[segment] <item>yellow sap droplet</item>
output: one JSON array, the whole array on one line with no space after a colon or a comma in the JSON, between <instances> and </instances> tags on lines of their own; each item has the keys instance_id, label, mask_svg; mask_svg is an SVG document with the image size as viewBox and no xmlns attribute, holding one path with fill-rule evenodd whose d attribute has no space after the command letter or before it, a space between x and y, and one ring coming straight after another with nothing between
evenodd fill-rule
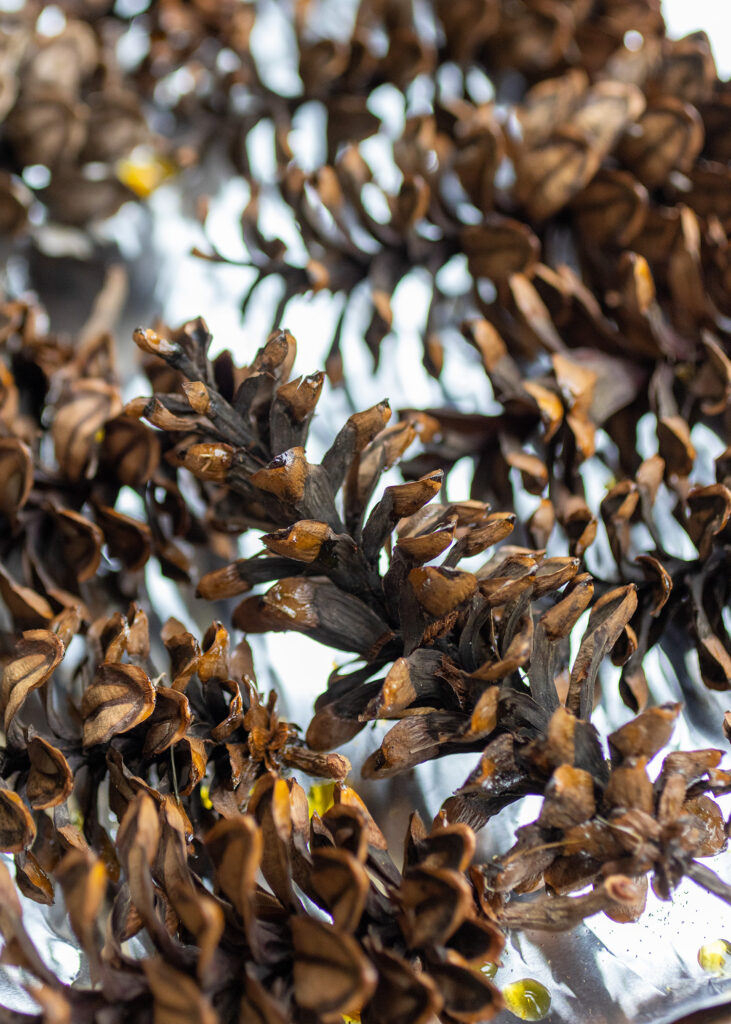
<instances>
[{"instance_id":1,"label":"yellow sap droplet","mask_svg":"<svg viewBox=\"0 0 731 1024\"><path fill-rule=\"evenodd\" d=\"M486 961L480 969L481 973L486 976L490 979L494 978L496 974L499 966L495 963L490 961Z\"/></svg>"},{"instance_id":2,"label":"yellow sap droplet","mask_svg":"<svg viewBox=\"0 0 731 1024\"><path fill-rule=\"evenodd\" d=\"M174 174L175 166L168 160L152 152L146 151L136 151L128 158L122 159L117 162L115 170L118 179L140 198L147 198L166 180Z\"/></svg>"},{"instance_id":3,"label":"yellow sap droplet","mask_svg":"<svg viewBox=\"0 0 731 1024\"><path fill-rule=\"evenodd\" d=\"M334 782L328 781L329 782L315 783L310 787L308 795L308 806L310 815L316 812L321 817L333 804Z\"/></svg>"},{"instance_id":4,"label":"yellow sap droplet","mask_svg":"<svg viewBox=\"0 0 731 1024\"><path fill-rule=\"evenodd\" d=\"M208 785L200 784L199 790L201 802L204 808L210 811L213 807L210 797L210 791Z\"/></svg>"},{"instance_id":5,"label":"yellow sap droplet","mask_svg":"<svg viewBox=\"0 0 731 1024\"><path fill-rule=\"evenodd\" d=\"M704 971L719 976L731 975L731 943L723 939L717 939L704 944L698 951L698 963Z\"/></svg>"},{"instance_id":6,"label":"yellow sap droplet","mask_svg":"<svg viewBox=\"0 0 731 1024\"><path fill-rule=\"evenodd\" d=\"M550 994L544 985L534 979L526 978L507 985L501 990L508 1010L522 1020L535 1021L541 1020L548 1014L551 1004Z\"/></svg>"},{"instance_id":7,"label":"yellow sap droplet","mask_svg":"<svg viewBox=\"0 0 731 1024\"><path fill-rule=\"evenodd\" d=\"M69 820L72 825L81 831L83 831L84 823L84 816L78 807L71 807L69 810Z\"/></svg>"},{"instance_id":8,"label":"yellow sap droplet","mask_svg":"<svg viewBox=\"0 0 731 1024\"><path fill-rule=\"evenodd\" d=\"M355 1014L347 1014L343 1016L343 1024L361 1024L361 1016L359 1012Z\"/></svg>"}]
</instances>

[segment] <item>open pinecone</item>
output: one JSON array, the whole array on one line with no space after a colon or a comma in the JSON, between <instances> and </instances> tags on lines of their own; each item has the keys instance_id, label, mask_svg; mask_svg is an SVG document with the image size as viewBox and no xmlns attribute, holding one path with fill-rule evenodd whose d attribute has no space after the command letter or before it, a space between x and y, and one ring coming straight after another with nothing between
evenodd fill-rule
<instances>
[{"instance_id":1,"label":"open pinecone","mask_svg":"<svg viewBox=\"0 0 731 1024\"><path fill-rule=\"evenodd\" d=\"M35 998L78 1019L143 1020L178 1014L189 1020L327 1020L356 1009L365 1021L482 1021L501 1008L500 993L475 967L497 960L506 928L562 929L600 910L626 921L642 912L648 877L665 898L684 875L728 900L726 884L698 860L725 846L726 826L713 798L731 786L717 750L669 754L654 785L645 765L668 740L679 705L650 709L609 737L609 758L591 722L599 664L608 653L620 664L635 652L631 617L658 595L656 579L606 589L592 605L593 584L577 553L556 556L503 544L515 526L514 513L492 513L478 500L438 504L441 471L377 492L379 477L411 444L428 442L439 425L416 412L390 427L386 403L350 417L318 465L307 462L304 446L324 375L289 380L296 344L287 331L274 334L248 367L238 368L228 352L208 361L209 334L200 319L173 332L136 331L155 394L121 405L113 347L96 311L76 350L44 331L37 310L16 301L3 307L3 597L6 619L2 704L6 742L0 773L0 838L16 860L16 882L24 896L49 904L61 891L95 986L88 990L65 987L44 965L27 934L8 877L2 922L7 954L36 976ZM266 594L245 596L231 620L246 631L292 628L360 657L363 667L333 676L304 741L258 694L248 645L214 622L199 642L181 622L163 617L140 572L151 556L184 588L194 560L204 569L199 592L220 601L274 579ZM324 753L378 717L397 721L364 770L377 778L456 750L481 752L478 766L428 829L412 818L401 871L355 790L337 782L333 808L311 814L293 771L342 780L351 766L343 755ZM526 793L544 796L541 813L507 852L483 865L475 857L475 829ZM266 530L261 554L231 562L234 536L248 529ZM567 634L591 604L585 635L570 666ZM114 507L135 491L147 522ZM547 894L526 902L515 897L542 886Z\"/></svg>"},{"instance_id":2,"label":"open pinecone","mask_svg":"<svg viewBox=\"0 0 731 1024\"><path fill-rule=\"evenodd\" d=\"M18 175L41 163L52 177L38 195L54 219L78 225L113 212L128 195L119 160L148 135L141 109L214 162L226 147L250 192L240 226L255 284L275 276L283 285L273 334L247 367L225 352L210 360L206 322L135 332L153 394L124 403L106 294L73 344L46 329L44 313L21 299L0 308L0 714L0 851L15 857L15 884L0 864L2 962L21 966L40 1013L3 1015L11 1022L317 1022L357 1016L367 1024L482 1022L501 1010L502 997L487 975L511 930L562 931L601 911L620 923L642 915L649 886L666 900L684 877L731 903L731 888L702 861L726 848L728 826L715 799L731 791L720 749L670 750L656 773L649 762L671 743L681 704L659 703L647 654L659 649L689 694L731 687L731 645L724 620L730 598L729 99L703 35L667 40L658 2L362 0L347 26L324 4L295 4L290 21L299 79L288 93L267 74L256 38L267 32L267 5L167 1L130 13L110 0L58 0L67 25L50 38L37 31L37 6L3 18L1 223L20 232L31 200ZM278 325L292 295L326 290L345 300L325 368L332 384L349 383L345 315L365 295L364 337L377 363L393 322L392 295L415 268L431 295L423 329L424 365L438 380L453 347L471 345L498 409L489 416L456 400L391 415L386 401L350 417L316 462L308 436L326 374L291 378L297 345ZM428 825L412 814L402 851L390 850L337 749L373 721L393 723L361 770L371 780L397 776L430 759L472 751L477 765ZM246 634L293 629L355 658L332 672L307 730L278 718L275 695L260 694ZM17 895L66 908L91 984L66 985L37 949ZM542 799L537 817L487 862L479 852L478 830L528 795ZM613 676L634 718L603 737L591 718ZM266 214L273 197L291 216L302 246L273 237ZM271 131L274 179L262 182L253 128ZM324 117L321 150L301 158L305 119ZM456 464L471 461L469 498L455 499ZM183 594L182 610L167 609L157 570ZM117 56L133 40L139 57L121 72ZM213 244L198 255L228 263Z\"/></svg>"},{"instance_id":3,"label":"open pinecone","mask_svg":"<svg viewBox=\"0 0 731 1024\"><path fill-rule=\"evenodd\" d=\"M48 218L64 225L83 226L114 214L124 202L135 198L135 190L127 186L121 162L139 145L153 143L139 95L118 64L112 39L98 33L86 18L68 16L53 34L43 35L37 22L46 5L30 2L15 13L3 12L0 18L0 117L3 143L2 176L0 183L0 226L4 233L18 233L27 226L27 216L33 198L43 203ZM27 168L44 169L44 177L28 179L28 188L19 177Z\"/></svg>"},{"instance_id":4,"label":"open pinecone","mask_svg":"<svg viewBox=\"0 0 731 1024\"><path fill-rule=\"evenodd\" d=\"M647 584L614 587L594 602L577 655L569 667L567 635L592 600L593 584L578 558L503 545L474 572L455 567L507 538L515 519L475 501L437 505L441 474L387 487L373 505L379 476L433 422L416 415L388 428L386 403L349 419L318 466L307 462L303 448L323 376L288 380L296 343L286 331L273 335L248 368L238 369L227 352L208 362L209 333L200 319L170 334L136 331L151 379L165 388L122 408L115 389L111 340L90 336L76 354L40 330L28 306L5 307L5 408L7 496L3 597L17 642L7 644L1 694L6 744L0 771L0 839L16 862L16 885L30 899L51 904L60 889L95 987L70 990L48 970L29 938L7 874L1 926L8 955L37 978L32 994L43 1006L82 1020L217 1020L326 1021L359 1011L364 1021L481 1021L501 1009L501 994L478 968L499 958L505 929L560 930L602 910L616 920L634 920L644 908L648 877L664 899L685 875L729 902L731 889L699 860L724 848L727 828L713 797L731 790L717 750L669 753L654 785L646 764L668 742L680 704L651 708L608 737L608 754L591 722L599 664L609 652L620 664L634 651L630 621ZM231 648L227 628L214 622L200 644L181 622L162 618L138 571L152 551L166 573L183 580L207 526L217 561L225 550L217 530L266 529L263 553L213 570L198 583L203 596L221 599L276 578L266 595L245 597L232 622L246 630L290 627L359 656L364 668L331 679L304 741L260 699L246 640ZM341 743L375 717L398 720L364 770L377 777L456 750L481 751L478 766L428 828L412 816L400 871L355 790L337 781L333 801L313 813L293 771L339 780L350 771L346 757L317 751ZM519 831L515 847L484 864L475 858L475 829L527 793L545 797L537 820ZM148 525L126 515L126 534L108 533L124 486L147 496ZM184 520L192 503L203 517L197 531L170 533L170 512L150 491L178 495L171 509ZM102 454L118 430L125 442L115 459ZM110 610L99 618L89 612L91 596ZM526 902L520 895L544 886L547 894ZM52 407L51 445L42 437ZM67 660L77 639L84 654ZM131 591L139 603L118 608Z\"/></svg>"}]
</instances>

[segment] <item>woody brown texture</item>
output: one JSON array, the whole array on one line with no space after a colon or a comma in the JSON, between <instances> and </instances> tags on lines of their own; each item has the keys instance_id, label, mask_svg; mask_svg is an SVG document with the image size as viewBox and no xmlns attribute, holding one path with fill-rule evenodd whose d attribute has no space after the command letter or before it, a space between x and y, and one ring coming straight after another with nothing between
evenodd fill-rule
<instances>
[{"instance_id":1,"label":"woody brown texture","mask_svg":"<svg viewBox=\"0 0 731 1024\"><path fill-rule=\"evenodd\" d=\"M278 382L294 358L294 341L285 331L273 337L246 371L235 368L228 354L207 362L208 331L200 320L164 337L150 331L136 332L150 378L167 390L122 406L111 337L91 330L109 298L101 298L75 348L41 329L42 311L18 301L3 305L3 672L0 694L5 742L0 770L0 847L15 858L15 885L24 896L47 906L62 898L76 939L88 962L92 988L69 988L45 965L23 925L21 907L6 867L2 866L4 961L25 967L35 980L29 989L43 1009L38 1019L115 1020L339 1020L344 1012L362 1010L363 1020L478 1020L493 1015L502 1003L497 988L475 968L498 957L504 941L498 917L471 870L475 844L474 831L443 816L428 829L415 814L407 825L404 863L389 855L384 837L353 788L343 783L351 768L346 756L314 750L258 691L248 644L216 621L198 638L173 618L162 621L142 572L151 556L183 589L194 559L221 562L242 522L227 522L224 505L237 494L222 483L231 475L252 496L257 522L286 521L292 501L319 500L303 453L268 467L270 412L275 428L302 441L318 390ZM349 422L335 448L342 472L387 419L385 407ZM334 805L321 817L309 810L301 773L335 782ZM137 492L146 510L145 521L115 510L123 487ZM202 478L196 504L212 502L201 522L177 485ZM253 417L243 417L228 400L239 377ZM358 630L365 605L353 599L349 622ZM220 422L228 441L215 438Z\"/></svg>"},{"instance_id":2,"label":"woody brown texture","mask_svg":"<svg viewBox=\"0 0 731 1024\"><path fill-rule=\"evenodd\" d=\"M386 403L349 418L318 465L306 458L306 435L323 376L289 379L296 343L286 331L274 333L249 367L237 368L228 353L207 359L210 336L200 319L174 331L136 331L150 379L167 390L120 405L108 335L71 349L39 331L32 309L12 302L5 309L6 410L28 410L6 422L7 534L2 581L9 625L2 688L5 736L0 826L3 848L16 857L16 883L24 895L48 904L60 889L96 986L88 992L65 988L42 963L22 925L19 904L9 896L2 926L9 955L39 978L35 996L90 1021L103 1006L112 1019L248 1019L254 1008L267 1020L330 1019L359 1008L364 1020L483 1020L501 1007L499 991L474 967L499 956L504 928L564 929L601 910L618 920L634 920L644 909L647 880L666 899L684 874L729 901L731 889L699 860L726 846L726 824L714 798L731 787L718 749L669 754L654 784L645 765L668 741L681 704L652 707L602 741L590 722L600 664L607 653L620 663L634 652L632 619L657 583L613 587L599 597L579 558L501 544L514 528L514 513L490 513L480 501L438 504L441 473L386 487L374 504L381 472L434 427L417 413L390 427ZM290 627L361 658L364 667L332 677L303 741L258 694L246 639L232 646L227 628L215 621L200 641L175 620L162 623L139 574L150 556L183 585L197 546L220 562L235 532L264 529L262 554L215 567L197 583L204 598L223 600L277 579L262 595L245 596L231 616L232 627L245 633ZM346 757L328 752L377 717L398 720L362 771L377 778L459 749L480 754L476 770L445 804L430 830L413 816L400 871L355 790L337 781L333 809L310 815L298 773L342 780L351 769ZM475 831L504 807L530 793L544 795L542 812L502 856L485 864L474 859ZM147 523L112 509L123 484L146 496ZM587 606L590 616L575 659L569 666L566 636ZM86 651L73 668L64 658L74 636ZM458 568L460 559L488 552L472 572ZM145 954L134 956L124 944L143 933ZM49 444L43 444L44 409L53 409ZM192 480L206 521L194 523ZM527 903L510 897L538 888L546 892ZM125 442L113 460L104 451L120 436ZM332 924L311 915L313 903L330 913ZM133 591L139 602L112 612Z\"/></svg>"},{"instance_id":3,"label":"woody brown texture","mask_svg":"<svg viewBox=\"0 0 731 1024\"><path fill-rule=\"evenodd\" d=\"M31 1L16 12L2 12L0 18L0 227L3 234L20 234L29 227L28 216L33 204L44 207L43 217L67 225L82 227L110 216L135 196L116 175L116 164L138 145L154 139L145 117L142 100L116 60L114 37L100 31L97 24L70 10L60 33L45 35L37 28L37 19L47 5ZM27 168L38 166L47 169L47 180L24 182L20 177Z\"/></svg>"},{"instance_id":4,"label":"woody brown texture","mask_svg":"<svg viewBox=\"0 0 731 1024\"><path fill-rule=\"evenodd\" d=\"M0 850L14 856L16 880L0 865L2 961L26 968L40 1012L7 1018L51 1022L334 1022L357 1012L366 1024L486 1021L501 1009L501 995L479 967L498 960L509 929L568 930L596 912L627 923L643 914L649 884L665 900L684 877L731 903L731 889L704 860L726 848L727 824L715 798L731 791L720 748L669 752L656 770L648 765L670 742L686 696L731 687L731 645L724 623L731 580L729 414L727 85L718 81L706 39L667 40L656 3L450 3L412 7L409 3L361 2L349 38L330 39L318 5L295 4L291 15L303 91L285 98L266 85L250 45L258 5L153 3L140 17L151 47L129 78L148 104L181 62L201 85L170 107L205 149L222 132L252 192L241 226L258 281L275 275L285 284L274 332L244 366L227 349L212 358L205 320L134 331L149 389L127 402L110 331L120 286L114 271L78 338L57 337L33 302L9 297L0 308L0 592L2 611ZM455 347L469 344L500 408L489 416L453 400L428 409L355 408L316 459L307 433L331 386L356 391L338 327L324 371L295 375L296 339L278 323L289 296L321 288L348 297L365 283L370 310L365 340L377 360L391 325L391 295L414 265L427 269L433 292L424 333L425 366L437 379ZM331 673L304 730L278 717L275 695L260 693L247 635L292 630L352 657ZM359 775L382 780L457 751L474 755L475 767L429 824L415 814L403 823L404 850L392 851L358 793ZM435 88L390 147L403 182L376 220L365 197L379 187L359 144L382 127L367 105L370 91L389 82L405 97L420 74ZM264 118L276 129L276 191L298 226L308 255L304 265L259 226L258 191L242 140ZM42 905L62 901L92 979L88 988L64 985L40 956L24 926L17 890ZM31 87L40 66L60 70L54 49L126 24L109 4L67 2L68 27L55 43L25 38L19 98L42 110ZM305 174L287 146L293 117L306 100L327 109L326 164ZM513 847L484 862L475 833L525 795L543 797L537 819L517 831ZM659 704L645 657L657 648L674 668L684 691ZM355 768L339 749L373 721L390 723L377 750ZM609 687L618 685L627 721L605 737L590 720ZM157 569L177 586L196 629L166 615L153 583ZM436 282L440 268L464 253L463 292L447 294ZM306 775L333 785L333 805L319 813L308 806ZM454 495L450 472L466 456L472 466L470 495ZM499 102L478 96L490 76ZM243 557L242 534L260 549ZM719 744L731 730L718 714Z\"/></svg>"}]
</instances>

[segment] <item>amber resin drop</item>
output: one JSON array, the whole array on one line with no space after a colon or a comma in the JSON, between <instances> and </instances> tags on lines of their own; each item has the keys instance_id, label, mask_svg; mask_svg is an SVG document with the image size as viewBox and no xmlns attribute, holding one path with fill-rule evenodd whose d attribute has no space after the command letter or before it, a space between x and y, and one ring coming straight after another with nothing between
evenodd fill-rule
<instances>
[{"instance_id":1,"label":"amber resin drop","mask_svg":"<svg viewBox=\"0 0 731 1024\"><path fill-rule=\"evenodd\" d=\"M506 1007L509 1011L522 1020L533 1021L539 1021L546 1017L550 1009L551 1003L551 997L546 987L535 979L525 978L514 982L505 986L502 991Z\"/></svg>"},{"instance_id":2,"label":"amber resin drop","mask_svg":"<svg viewBox=\"0 0 731 1024\"><path fill-rule=\"evenodd\" d=\"M699 948L697 958L699 964L704 971L717 976L725 976L731 974L731 943L724 939L716 939L706 943Z\"/></svg>"}]
</instances>

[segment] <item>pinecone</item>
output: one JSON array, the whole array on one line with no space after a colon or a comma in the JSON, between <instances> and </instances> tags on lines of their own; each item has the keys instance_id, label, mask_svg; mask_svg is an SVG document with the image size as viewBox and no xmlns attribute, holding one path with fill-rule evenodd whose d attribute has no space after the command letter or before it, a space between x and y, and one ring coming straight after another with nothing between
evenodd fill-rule
<instances>
[{"instance_id":1,"label":"pinecone","mask_svg":"<svg viewBox=\"0 0 731 1024\"><path fill-rule=\"evenodd\" d=\"M299 79L275 79L265 62L266 5L167 0L134 13L108 0L58 0L67 22L53 37L42 34L38 4L2 17L0 224L10 233L24 230L33 197L19 175L40 163L51 176L35 193L55 221L84 226L147 188L124 159L141 141L162 154L142 115L215 174L224 150L250 191L240 224L254 283L243 296L243 313L263 279L283 284L272 335L247 367L226 351L211 360L205 321L134 332L153 394L124 402L111 331L121 296L115 271L74 343L49 331L44 312L22 298L0 306L0 704L5 744L0 757L0 851L15 856L15 884L0 864L2 960L23 967L41 1011L12 1021L200 1022L480 1022L497 1014L504 1000L490 978L509 932L569 930L593 913L633 922L644 912L648 888L667 900L684 877L731 904L731 887L702 861L726 848L728 827L716 799L731 792L718 748L667 752L654 780L648 769L684 712L675 697L731 688L731 645L725 623L730 588L729 85L719 81L706 36L669 41L657 1L361 0L350 24L326 5L295 4L288 23ZM364 339L377 364L393 324L392 296L414 269L429 286L422 357L439 399L426 408L354 410L345 320L365 295ZM337 749L374 721L394 723L360 770L375 781L456 752L473 752L475 767L427 826L413 813L401 851L390 850ZM324 683L307 730L278 717L276 693L261 694L246 635L292 629L354 657ZM297 343L280 325L290 297L325 290L343 302L324 372L292 378ZM45 906L62 897L91 984L65 985L40 955L23 920L18 893ZM353 411L318 461L308 461L308 433L326 380L343 389ZM528 795L543 798L536 818L487 861L478 849L478 830ZM442 372L460 347L493 392L493 412L468 407ZM604 737L591 719L613 674L633 718ZM680 691L663 704L645 658L656 647L676 671ZM265 182L255 158L253 128L270 133L276 173ZM273 198L289 221L291 244L271 235L266 210ZM303 156L300 138L308 117L323 120L319 150ZM715 712L705 693L710 730L731 737L731 712ZM161 573L183 598L175 619L159 591ZM197 255L227 264L211 237ZM469 498L452 493L470 462Z\"/></svg>"},{"instance_id":2,"label":"pinecone","mask_svg":"<svg viewBox=\"0 0 731 1024\"><path fill-rule=\"evenodd\" d=\"M46 5L31 2L16 13L4 12L0 18L0 116L4 143L0 187L0 226L4 233L18 234L28 227L28 214L34 198L45 206L45 217L62 224L82 227L112 215L125 202L141 194L124 163L137 146L154 144L137 91L126 78L117 60L112 39L100 34L87 18L67 16L51 35L44 34L37 25ZM21 180L21 175L29 168L42 173Z\"/></svg>"}]
</instances>

